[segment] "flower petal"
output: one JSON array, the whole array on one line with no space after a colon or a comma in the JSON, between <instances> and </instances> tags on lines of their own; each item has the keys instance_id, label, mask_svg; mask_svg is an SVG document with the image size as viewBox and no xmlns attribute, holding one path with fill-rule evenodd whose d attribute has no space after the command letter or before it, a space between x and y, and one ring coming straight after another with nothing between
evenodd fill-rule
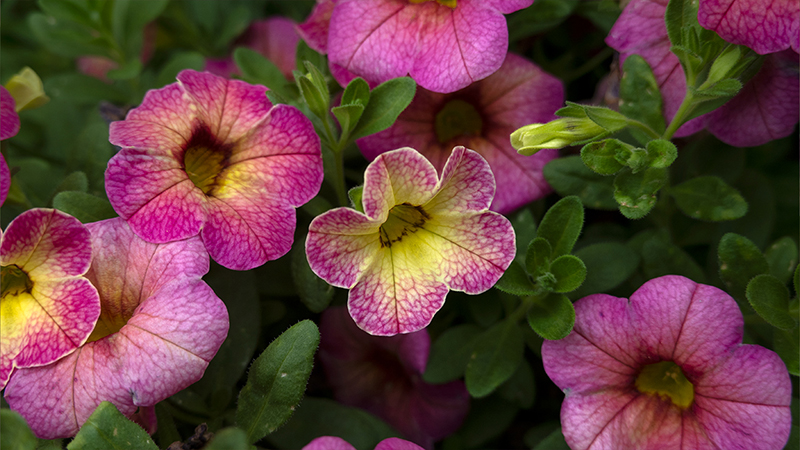
<instances>
[{"instance_id":1,"label":"flower petal","mask_svg":"<svg viewBox=\"0 0 800 450\"><path fill-rule=\"evenodd\" d=\"M38 208L26 211L14 219L8 226L3 235L0 245L0 266L14 264L23 269L34 282L41 280L54 279L83 275L89 268L91 261L91 247L88 229L75 218L58 210Z\"/></svg>"},{"instance_id":2,"label":"flower petal","mask_svg":"<svg viewBox=\"0 0 800 450\"><path fill-rule=\"evenodd\" d=\"M264 20L256 21L252 23L246 32L241 44L256 51L275 64L288 79L293 79L292 71L296 69L296 50L300 37L296 31L295 21L285 17L271 17Z\"/></svg>"},{"instance_id":3,"label":"flower petal","mask_svg":"<svg viewBox=\"0 0 800 450\"><path fill-rule=\"evenodd\" d=\"M359 274L370 265L372 258L380 249L379 232L380 223L372 221L364 215L350 208L336 208L316 217L309 226L309 234L305 245L307 257L311 268L318 276L334 286L345 288L350 288L355 284Z\"/></svg>"},{"instance_id":4,"label":"flower petal","mask_svg":"<svg viewBox=\"0 0 800 450\"><path fill-rule=\"evenodd\" d=\"M0 207L4 202L10 189L11 181L11 176L9 168L6 162L4 157L0 153Z\"/></svg>"},{"instance_id":5,"label":"flower petal","mask_svg":"<svg viewBox=\"0 0 800 450\"><path fill-rule=\"evenodd\" d=\"M20 121L17 113L14 99L5 87L0 86L0 140L4 140L14 136L18 133L20 126Z\"/></svg>"},{"instance_id":6,"label":"flower petal","mask_svg":"<svg viewBox=\"0 0 800 450\"><path fill-rule=\"evenodd\" d=\"M319 0L309 16L304 22L296 26L297 32L300 36L311 48L320 53L326 54L327 52L329 25L335 2L331 0Z\"/></svg>"},{"instance_id":7,"label":"flower petal","mask_svg":"<svg viewBox=\"0 0 800 450\"><path fill-rule=\"evenodd\" d=\"M423 448L411 442L398 438L387 438L378 443L374 450L424 450Z\"/></svg>"},{"instance_id":8,"label":"flower petal","mask_svg":"<svg viewBox=\"0 0 800 450\"><path fill-rule=\"evenodd\" d=\"M402 148L381 155L367 167L364 177L364 187L362 200L365 214L373 220L384 221L389 210L396 205L405 203L416 206L425 204L433 195L438 183L438 177L435 169L427 159L414 149L408 148Z\"/></svg>"},{"instance_id":9,"label":"flower petal","mask_svg":"<svg viewBox=\"0 0 800 450\"><path fill-rule=\"evenodd\" d=\"M116 132L115 128L128 121L137 122L148 122L164 128L159 133L164 134L163 138L169 135L168 130L179 135L187 142L191 137L193 124L197 115L197 111L191 108L192 99L185 95L183 89L177 84L171 84L162 88L148 91L140 105L128 113L125 121L113 122L110 126L109 139L112 144L124 147L149 148L160 149L162 146L152 146L148 145L152 138L148 136L137 134L134 129L129 132ZM169 139L177 140L173 136Z\"/></svg>"},{"instance_id":10,"label":"flower petal","mask_svg":"<svg viewBox=\"0 0 800 450\"><path fill-rule=\"evenodd\" d=\"M455 212L461 213L470 212L478 212L487 210L492 201L495 191L495 180L488 163L477 153L460 146L454 148L443 169L439 186L434 197L424 205L426 210L432 215Z\"/></svg>"},{"instance_id":11,"label":"flower petal","mask_svg":"<svg viewBox=\"0 0 800 450\"><path fill-rule=\"evenodd\" d=\"M714 31L727 41L736 44L745 45L760 54L771 53L791 48L796 52L800 51L798 47L798 35L800 31L800 3L795 1L777 0L700 0L698 7L698 20L701 26Z\"/></svg>"}]
</instances>

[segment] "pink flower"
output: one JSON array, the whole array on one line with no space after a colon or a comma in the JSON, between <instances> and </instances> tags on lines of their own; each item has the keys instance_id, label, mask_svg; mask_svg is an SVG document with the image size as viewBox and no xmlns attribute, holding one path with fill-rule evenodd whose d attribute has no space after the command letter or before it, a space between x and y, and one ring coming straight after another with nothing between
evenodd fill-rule
<instances>
[{"instance_id":1,"label":"pink flower","mask_svg":"<svg viewBox=\"0 0 800 450\"><path fill-rule=\"evenodd\" d=\"M696 118L681 126L675 136L688 136L706 127L720 140L734 146L756 146L791 134L800 115L796 106L800 100L800 88L798 84L798 55L791 50L768 55L759 73L749 81L738 95L714 112ZM664 18L668 0L631 0L606 39L607 44L620 52L622 61L632 54L639 54L650 64L661 89L664 105L663 109L666 120L672 120L686 94L686 79L678 59L671 51Z\"/></svg>"},{"instance_id":2,"label":"pink flower","mask_svg":"<svg viewBox=\"0 0 800 450\"><path fill-rule=\"evenodd\" d=\"M285 105L272 106L265 96L266 88L186 69L178 75L178 82L148 93L141 106L131 110L124 121L113 122L110 127L110 141L123 149L109 161L105 177L107 194L112 205L119 215L126 219L134 232L148 242L163 243L199 235L212 258L225 267L241 270L253 268L284 255L291 247L295 225L295 208L310 200L319 190L323 175L319 140L309 120L296 108Z\"/></svg>"},{"instance_id":3,"label":"pink flower","mask_svg":"<svg viewBox=\"0 0 800 450\"><path fill-rule=\"evenodd\" d=\"M446 162L440 179L432 164L414 149L405 148L381 154L365 169L363 193L363 213L350 208L336 208L316 217L309 226L306 253L312 270L331 285L350 289L348 304L350 313L358 326L370 334L389 335L414 332L426 327L443 304L449 289L476 294L490 289L509 265L515 254L514 231L506 218L488 210L495 190L494 178L487 163L480 155L463 147L456 147Z\"/></svg>"},{"instance_id":4,"label":"pink flower","mask_svg":"<svg viewBox=\"0 0 800 450\"><path fill-rule=\"evenodd\" d=\"M199 237L166 244L150 244L136 237L121 217L88 224L94 249L91 269L87 275L99 292L103 310L88 342L70 355L51 365L15 371L5 390L5 397L11 407L23 416L37 436L47 439L74 436L101 401L111 401L125 416L132 417L137 411L146 412L150 407L199 380L212 357L216 354L228 331L228 316L225 306L201 277L209 270L209 260Z\"/></svg>"},{"instance_id":5,"label":"pink flower","mask_svg":"<svg viewBox=\"0 0 800 450\"><path fill-rule=\"evenodd\" d=\"M304 450L357 450L353 446L341 438L332 436L324 436L315 439L301 449ZM387 438L378 443L374 450L423 450L423 448L411 442L396 438Z\"/></svg>"},{"instance_id":6,"label":"pink flower","mask_svg":"<svg viewBox=\"0 0 800 450\"><path fill-rule=\"evenodd\" d=\"M741 449L754 450L781 449L787 441L791 426L790 404L792 387L786 367L774 352L755 345L742 345L743 317L735 301L723 291L679 276L665 276L648 281L627 299L601 294L590 295L575 303L576 320L573 332L561 341L544 341L542 356L547 375L567 394L560 413L564 437L572 449L638 449Z\"/></svg>"},{"instance_id":7,"label":"pink flower","mask_svg":"<svg viewBox=\"0 0 800 450\"><path fill-rule=\"evenodd\" d=\"M458 144L473 149L486 159L495 175L497 191L490 209L502 213L507 213L525 204L543 197L552 190L542 175L543 166L558 155L557 150L543 150L532 156L522 156L511 146L508 136L515 130L530 123L547 122L554 118L554 112L563 105L563 86L560 80L544 72L531 62L517 55L509 54L498 71L486 78L452 94L440 94L419 88L411 105L402 113L392 127L380 133L359 140L358 144L366 158L371 160L384 152L406 145L417 149L431 161L440 172L452 148Z\"/></svg>"},{"instance_id":8,"label":"pink flower","mask_svg":"<svg viewBox=\"0 0 800 450\"><path fill-rule=\"evenodd\" d=\"M58 360L73 352L87 340L100 314L100 301L97 290L84 275L89 269L92 251L88 229L75 218L59 211L50 209L31 209L16 217L0 235L0 276L2 283L0 310L0 348L0 390L5 386L15 368L43 366Z\"/></svg>"},{"instance_id":9,"label":"pink flower","mask_svg":"<svg viewBox=\"0 0 800 450\"><path fill-rule=\"evenodd\" d=\"M698 6L698 20L701 26L714 31L728 42L747 46L760 54L772 53L791 48L796 52L800 52L800 2L793 0L700 0Z\"/></svg>"},{"instance_id":10,"label":"pink flower","mask_svg":"<svg viewBox=\"0 0 800 450\"><path fill-rule=\"evenodd\" d=\"M273 17L268 19L254 22L236 42L234 46L243 46L256 51L276 65L287 79L293 80L292 71L296 69L296 50L300 37L295 30L295 22L290 19L282 17ZM231 57L219 59L207 59L205 69L216 75L228 78L231 74L239 74L240 72Z\"/></svg>"},{"instance_id":11,"label":"pink flower","mask_svg":"<svg viewBox=\"0 0 800 450\"><path fill-rule=\"evenodd\" d=\"M533 0L439 0L435 1L405 0L339 0L332 6L327 2L321 2L300 30L302 34L309 35L312 48L321 49L320 39L324 31L324 17L330 12L326 47L333 73L341 83L348 81L337 67L376 84L408 74L421 86L431 91L445 93L454 92L488 76L500 68L508 49L508 32L504 15L532 5Z\"/></svg>"},{"instance_id":12,"label":"pink flower","mask_svg":"<svg viewBox=\"0 0 800 450\"><path fill-rule=\"evenodd\" d=\"M469 396L462 380L439 385L428 384L422 380L430 349L430 339L426 330L392 337L369 336L355 326L344 307L332 307L323 312L320 324L321 339L319 356L337 400L344 404L364 409L381 418L409 439L426 448L433 448L433 443L456 431L461 425L469 409Z\"/></svg>"},{"instance_id":13,"label":"pink flower","mask_svg":"<svg viewBox=\"0 0 800 450\"><path fill-rule=\"evenodd\" d=\"M0 85L0 140L4 140L14 136L18 133L20 126L20 122L18 114L16 110L16 104L14 99L7 89Z\"/></svg>"},{"instance_id":14,"label":"pink flower","mask_svg":"<svg viewBox=\"0 0 800 450\"><path fill-rule=\"evenodd\" d=\"M0 154L0 206L2 205L7 197L10 188L11 182L11 176L9 168L7 163L4 158L2 154Z\"/></svg>"}]
</instances>

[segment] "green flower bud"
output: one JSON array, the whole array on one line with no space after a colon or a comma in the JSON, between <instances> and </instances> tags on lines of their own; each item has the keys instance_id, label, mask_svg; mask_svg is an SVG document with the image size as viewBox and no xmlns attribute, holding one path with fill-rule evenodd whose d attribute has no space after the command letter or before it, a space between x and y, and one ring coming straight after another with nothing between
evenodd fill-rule
<instances>
[{"instance_id":1,"label":"green flower bud","mask_svg":"<svg viewBox=\"0 0 800 450\"><path fill-rule=\"evenodd\" d=\"M37 108L49 102L49 98L44 92L42 81L34 71L30 67L25 67L8 81L5 86L15 101L17 112L24 110Z\"/></svg>"},{"instance_id":2,"label":"green flower bud","mask_svg":"<svg viewBox=\"0 0 800 450\"><path fill-rule=\"evenodd\" d=\"M596 137L607 131L588 118L565 117L543 124L533 124L525 126L512 133L510 137L512 146L521 154L528 156L535 154L539 150L548 148L553 149L563 148L577 142Z\"/></svg>"}]
</instances>

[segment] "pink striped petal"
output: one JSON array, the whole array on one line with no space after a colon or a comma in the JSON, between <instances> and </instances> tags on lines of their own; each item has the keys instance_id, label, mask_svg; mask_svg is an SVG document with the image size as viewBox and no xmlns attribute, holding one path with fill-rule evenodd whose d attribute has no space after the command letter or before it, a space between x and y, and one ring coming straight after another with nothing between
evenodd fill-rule
<instances>
[{"instance_id":1,"label":"pink striped petal","mask_svg":"<svg viewBox=\"0 0 800 450\"><path fill-rule=\"evenodd\" d=\"M735 44L746 45L759 54L767 54L791 48L796 52L800 51L800 5L797 1L789 0L700 0L698 7L698 20L701 26L714 31L727 41Z\"/></svg>"},{"instance_id":2,"label":"pink striped petal","mask_svg":"<svg viewBox=\"0 0 800 450\"><path fill-rule=\"evenodd\" d=\"M115 135L115 127L128 121L141 122L151 122L179 135L187 142L191 137L193 123L197 116L197 110L190 108L191 99L184 94L184 90L177 84L171 84L163 88L148 91L143 100L141 105L131 110L126 117L125 122L115 122L110 125L109 139L112 144L124 147L149 148L161 148L160 146L150 145L148 140L141 141L137 139L148 139L148 136L137 135L134 130L121 136Z\"/></svg>"},{"instance_id":3,"label":"pink striped petal","mask_svg":"<svg viewBox=\"0 0 800 450\"><path fill-rule=\"evenodd\" d=\"M335 0L318 0L309 17L302 23L296 27L298 33L301 37L311 48L320 53L327 54L329 23L335 4Z\"/></svg>"},{"instance_id":4,"label":"pink striped petal","mask_svg":"<svg viewBox=\"0 0 800 450\"><path fill-rule=\"evenodd\" d=\"M477 212L487 210L493 198L495 191L494 177L488 164L478 153L461 147L455 147L442 170L441 180L435 196L425 204L425 209L433 214L454 212L458 213Z\"/></svg>"},{"instance_id":5,"label":"pink striped petal","mask_svg":"<svg viewBox=\"0 0 800 450\"><path fill-rule=\"evenodd\" d=\"M335 436L323 436L314 439L302 448L302 450L357 450L353 446L343 439Z\"/></svg>"},{"instance_id":6,"label":"pink striped petal","mask_svg":"<svg viewBox=\"0 0 800 450\"><path fill-rule=\"evenodd\" d=\"M6 162L4 157L0 153L0 205L2 205L7 197L10 188L11 182L11 176L9 168Z\"/></svg>"},{"instance_id":7,"label":"pink striped petal","mask_svg":"<svg viewBox=\"0 0 800 450\"><path fill-rule=\"evenodd\" d=\"M296 69L296 50L300 37L295 30L296 25L294 21L285 17L272 17L267 19L253 22L245 33L241 44L256 51L275 64L287 79L293 79L292 71Z\"/></svg>"},{"instance_id":8,"label":"pink striped petal","mask_svg":"<svg viewBox=\"0 0 800 450\"><path fill-rule=\"evenodd\" d=\"M364 207L365 214L374 219L384 221L388 210L394 206L405 203L413 205L421 205L430 199L433 195L438 182L436 171L430 163L423 156L413 149L407 148L400 151L387 153L368 166L365 175L364 194L362 200Z\"/></svg>"},{"instance_id":9,"label":"pink striped petal","mask_svg":"<svg viewBox=\"0 0 800 450\"><path fill-rule=\"evenodd\" d=\"M20 126L20 122L19 117L16 111L16 107L14 99L5 87L0 86L0 140L4 140L13 137L18 133Z\"/></svg>"}]
</instances>

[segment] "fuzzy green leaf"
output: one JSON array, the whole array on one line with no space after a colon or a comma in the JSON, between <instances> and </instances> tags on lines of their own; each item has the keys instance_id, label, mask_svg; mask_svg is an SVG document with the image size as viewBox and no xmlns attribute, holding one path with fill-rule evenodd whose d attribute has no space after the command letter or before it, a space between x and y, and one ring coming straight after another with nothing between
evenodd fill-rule
<instances>
[{"instance_id":1,"label":"fuzzy green leaf","mask_svg":"<svg viewBox=\"0 0 800 450\"><path fill-rule=\"evenodd\" d=\"M629 219L640 219L647 215L656 203L658 190L666 183L667 177L666 169L650 168L636 173L624 171L618 174L614 181L614 185L615 189L614 196L619 205L620 212Z\"/></svg>"},{"instance_id":2,"label":"fuzzy green leaf","mask_svg":"<svg viewBox=\"0 0 800 450\"><path fill-rule=\"evenodd\" d=\"M746 237L732 233L727 233L721 238L718 248L719 271L720 277L726 285L730 294L740 299L745 299L745 290L750 280L758 275L769 273L769 266L768 262L756 245Z\"/></svg>"},{"instance_id":3,"label":"fuzzy green leaf","mask_svg":"<svg viewBox=\"0 0 800 450\"><path fill-rule=\"evenodd\" d=\"M746 294L748 300L755 311L770 324L777 328L784 330L788 330L794 328L797 324L788 312L789 292L784 283L773 276L769 274L761 274L752 279L747 285Z\"/></svg>"},{"instance_id":4,"label":"fuzzy green leaf","mask_svg":"<svg viewBox=\"0 0 800 450\"><path fill-rule=\"evenodd\" d=\"M441 334L431 347L430 355L426 369L422 377L427 383L440 384L455 380L463 376L464 374L477 339L481 332L480 328L472 324L463 324L448 329Z\"/></svg>"},{"instance_id":5,"label":"fuzzy green leaf","mask_svg":"<svg viewBox=\"0 0 800 450\"><path fill-rule=\"evenodd\" d=\"M53 200L53 207L61 211L71 215L84 223L94 222L110 218L117 217L116 213L108 201L87 193L78 191L64 191L57 194Z\"/></svg>"},{"instance_id":6,"label":"fuzzy green leaf","mask_svg":"<svg viewBox=\"0 0 800 450\"><path fill-rule=\"evenodd\" d=\"M584 213L583 206L580 199L576 196L569 196L560 200L549 209L543 218L537 232L537 237L546 239L549 243L552 249L552 257L556 257L570 253L582 230L584 218Z\"/></svg>"},{"instance_id":7,"label":"fuzzy green leaf","mask_svg":"<svg viewBox=\"0 0 800 450\"><path fill-rule=\"evenodd\" d=\"M768 262L770 273L785 284L791 280L796 265L798 261L798 252L797 245L791 237L786 236L774 242L766 249L764 256Z\"/></svg>"},{"instance_id":8,"label":"fuzzy green leaf","mask_svg":"<svg viewBox=\"0 0 800 450\"><path fill-rule=\"evenodd\" d=\"M586 277L587 269L583 261L579 258L573 255L562 255L551 262L549 271L555 276L556 282L553 286L553 292L560 293L565 293L573 291L580 287Z\"/></svg>"},{"instance_id":9,"label":"fuzzy green leaf","mask_svg":"<svg viewBox=\"0 0 800 450\"><path fill-rule=\"evenodd\" d=\"M543 173L547 181L560 196L576 195L587 208L613 210L617 208L617 204L613 197L614 191L612 178L599 175L588 168L582 161L580 156L575 155L551 160L544 168Z\"/></svg>"},{"instance_id":10,"label":"fuzzy green leaf","mask_svg":"<svg viewBox=\"0 0 800 450\"><path fill-rule=\"evenodd\" d=\"M525 270L520 263L513 260L508 268L494 286L496 288L504 292L518 296L525 296L536 294L536 289Z\"/></svg>"},{"instance_id":11,"label":"fuzzy green leaf","mask_svg":"<svg viewBox=\"0 0 800 450\"><path fill-rule=\"evenodd\" d=\"M748 206L746 201L737 190L725 183L721 178L713 176L702 176L687 181L670 189L669 192L675 200L676 204L681 211L692 218L710 221L720 221L733 220L743 217L747 212Z\"/></svg>"},{"instance_id":12,"label":"fuzzy green leaf","mask_svg":"<svg viewBox=\"0 0 800 450\"><path fill-rule=\"evenodd\" d=\"M626 116L637 120L648 126L659 135L665 131L665 124L662 109L662 100L659 86L648 63L640 55L632 55L625 60L623 67L623 75L620 81L620 112Z\"/></svg>"},{"instance_id":13,"label":"fuzzy green leaf","mask_svg":"<svg viewBox=\"0 0 800 450\"><path fill-rule=\"evenodd\" d=\"M0 409L0 447L4 450L35 450L37 447L38 440L27 424L24 418L18 413L9 409Z\"/></svg>"},{"instance_id":14,"label":"fuzzy green leaf","mask_svg":"<svg viewBox=\"0 0 800 450\"><path fill-rule=\"evenodd\" d=\"M103 401L86 421L72 441L67 446L67 450L158 450L158 446L153 441L144 429L124 416L111 402Z\"/></svg>"},{"instance_id":15,"label":"fuzzy green leaf","mask_svg":"<svg viewBox=\"0 0 800 450\"><path fill-rule=\"evenodd\" d=\"M466 387L472 397L478 398L487 396L513 375L523 358L524 344L523 337L518 325L512 321L504 321L498 323L479 335L466 369L465 378Z\"/></svg>"},{"instance_id":16,"label":"fuzzy green leaf","mask_svg":"<svg viewBox=\"0 0 800 450\"><path fill-rule=\"evenodd\" d=\"M572 303L564 294L551 294L542 299L538 299L529 310L527 316L528 323L532 329L544 339L553 340L561 339L567 336L571 331L574 325L575 317L575 311Z\"/></svg>"}]
</instances>

